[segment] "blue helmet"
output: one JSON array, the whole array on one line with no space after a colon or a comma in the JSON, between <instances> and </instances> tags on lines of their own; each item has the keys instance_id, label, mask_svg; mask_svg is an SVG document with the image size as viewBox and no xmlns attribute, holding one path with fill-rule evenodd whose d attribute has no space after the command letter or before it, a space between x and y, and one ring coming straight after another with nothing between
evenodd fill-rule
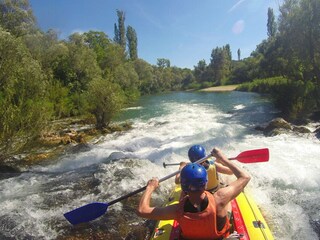
<instances>
[{"instance_id":1,"label":"blue helmet","mask_svg":"<svg viewBox=\"0 0 320 240\"><path fill-rule=\"evenodd\" d=\"M184 192L197 191L204 190L207 182L208 181L206 169L201 165L196 163L189 163L182 169L180 174L182 191L183 190Z\"/></svg>"},{"instance_id":2,"label":"blue helmet","mask_svg":"<svg viewBox=\"0 0 320 240\"><path fill-rule=\"evenodd\" d=\"M194 162L200 159L205 157L206 155L206 153L204 147L200 145L195 145L191 147L188 152L188 156L190 161L193 162Z\"/></svg>"}]
</instances>

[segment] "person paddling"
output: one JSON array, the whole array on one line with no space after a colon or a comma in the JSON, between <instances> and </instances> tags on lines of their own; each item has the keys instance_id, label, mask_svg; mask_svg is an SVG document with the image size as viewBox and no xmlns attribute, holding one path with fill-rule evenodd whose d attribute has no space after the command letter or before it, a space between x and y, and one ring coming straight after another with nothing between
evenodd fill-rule
<instances>
[{"instance_id":1,"label":"person paddling","mask_svg":"<svg viewBox=\"0 0 320 240\"><path fill-rule=\"evenodd\" d=\"M226 158L224 154L219 149L214 148L211 153L215 158L219 159L219 162L230 169L237 179L224 188L221 188L212 194L205 190L208 179L207 172L202 165L195 163L189 163L182 169L180 174L182 190L185 192L185 196L176 204L163 207L150 207L151 194L159 187L159 181L155 178L149 180L145 191L140 200L137 210L138 215L145 218L157 220L177 220L181 228L181 234L184 239L222 239L229 235L229 221L227 211L227 207L230 201L236 198L243 190L250 180L250 176L243 170Z\"/></svg>"},{"instance_id":2,"label":"person paddling","mask_svg":"<svg viewBox=\"0 0 320 240\"><path fill-rule=\"evenodd\" d=\"M217 160L213 162L205 161L202 164L205 168L207 172L208 176L208 181L206 190L210 192L214 192L217 191L219 187L223 186L223 182L222 184L219 179L218 172L223 174L232 175L233 173L230 169L219 162L219 159L215 159ZM188 153L189 161L193 163L202 158L206 156L206 152L204 147L200 145L194 145L189 149ZM180 173L178 173L175 178L175 183L178 184L180 183ZM180 165L179 170L180 170L188 163L184 162L180 162Z\"/></svg>"}]
</instances>

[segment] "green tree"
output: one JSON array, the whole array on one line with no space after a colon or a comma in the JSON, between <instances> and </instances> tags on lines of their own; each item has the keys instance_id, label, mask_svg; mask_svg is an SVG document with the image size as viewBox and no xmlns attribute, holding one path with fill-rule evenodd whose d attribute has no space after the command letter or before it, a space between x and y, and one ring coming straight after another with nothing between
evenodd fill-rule
<instances>
[{"instance_id":1,"label":"green tree","mask_svg":"<svg viewBox=\"0 0 320 240\"><path fill-rule=\"evenodd\" d=\"M89 111L95 116L96 120L96 125L97 129L102 129L108 127L113 117L120 111L123 106L125 97L123 92L120 86L116 83L112 83L110 79L103 79L99 78L90 82L88 93L87 95L89 104ZM111 76L108 77L111 78Z\"/></svg>"},{"instance_id":2,"label":"green tree","mask_svg":"<svg viewBox=\"0 0 320 240\"><path fill-rule=\"evenodd\" d=\"M11 33L16 36L21 36L26 34L36 29L35 18L34 16L28 0L0 0L0 26Z\"/></svg>"},{"instance_id":3,"label":"green tree","mask_svg":"<svg viewBox=\"0 0 320 240\"><path fill-rule=\"evenodd\" d=\"M134 60L138 58L137 41L137 36L136 32L134 28L130 26L127 27L127 32L126 36L128 40L128 44L129 54L131 60Z\"/></svg>"},{"instance_id":4,"label":"green tree","mask_svg":"<svg viewBox=\"0 0 320 240\"><path fill-rule=\"evenodd\" d=\"M200 60L197 65L198 66L194 66L194 76L198 83L202 84L202 83L210 81L210 77L208 73L208 67L205 60Z\"/></svg>"},{"instance_id":5,"label":"green tree","mask_svg":"<svg viewBox=\"0 0 320 240\"><path fill-rule=\"evenodd\" d=\"M122 47L118 44L110 44L106 50L106 55L104 61L103 59L102 68L103 72L104 76L105 76L115 71L117 67L126 62L126 55Z\"/></svg>"},{"instance_id":6,"label":"green tree","mask_svg":"<svg viewBox=\"0 0 320 240\"><path fill-rule=\"evenodd\" d=\"M238 59L239 62L241 59L241 52L240 47L237 51Z\"/></svg>"},{"instance_id":7,"label":"green tree","mask_svg":"<svg viewBox=\"0 0 320 240\"><path fill-rule=\"evenodd\" d=\"M113 80L115 83L119 84L124 91L127 98L127 102L131 102L137 100L140 95L138 88L139 88L139 77L136 71L135 70L134 65L131 61L121 65L116 68L113 74L114 77Z\"/></svg>"},{"instance_id":8,"label":"green tree","mask_svg":"<svg viewBox=\"0 0 320 240\"><path fill-rule=\"evenodd\" d=\"M126 41L125 18L125 14L123 11L119 10L117 10L118 22L118 26L117 24L113 25L115 26L114 35L115 33L114 41L117 43L125 50L126 46Z\"/></svg>"},{"instance_id":9,"label":"green tree","mask_svg":"<svg viewBox=\"0 0 320 240\"><path fill-rule=\"evenodd\" d=\"M134 68L139 78L139 90L143 96L143 94L149 94L155 91L156 86L155 85L153 75L153 69L151 65L145 61L141 59L137 59L133 61L134 67Z\"/></svg>"},{"instance_id":10,"label":"green tree","mask_svg":"<svg viewBox=\"0 0 320 240\"><path fill-rule=\"evenodd\" d=\"M85 36L76 33L71 35L68 42L62 43L56 46L60 52L56 52L56 57L53 59L52 64L53 79L59 81L62 87L67 87L69 90L69 96L71 100L71 108L70 115L77 115L84 114L87 103L84 94L88 89L89 82L95 79L101 77L102 73L98 65L96 55L92 49L85 43Z\"/></svg>"},{"instance_id":11,"label":"green tree","mask_svg":"<svg viewBox=\"0 0 320 240\"><path fill-rule=\"evenodd\" d=\"M320 31L319 27L320 21L320 3L316 0L302 0L293 2L286 0L280 10L281 14L280 16L279 27L280 37L282 44L284 56L288 59L288 64L293 66L294 73L293 77L297 79L301 78L306 81L310 79L320 85L320 71L319 67L320 63ZM287 72L288 76L291 72Z\"/></svg>"},{"instance_id":12,"label":"green tree","mask_svg":"<svg viewBox=\"0 0 320 240\"><path fill-rule=\"evenodd\" d=\"M305 82L312 81L316 87L314 99L317 101L318 108L320 108L320 39L320 30L319 26L320 22L320 2L317 0L304 0L292 1L286 0L280 8L279 31L279 37L282 44L283 55L287 63L284 70L286 75L291 78L297 80L301 79Z\"/></svg>"},{"instance_id":13,"label":"green tree","mask_svg":"<svg viewBox=\"0 0 320 240\"><path fill-rule=\"evenodd\" d=\"M54 117L58 119L65 117L69 117L71 114L73 110L73 106L72 100L70 97L70 89L64 86L62 86L61 82L55 80L51 80L50 84L48 84L47 92L49 101L52 106L53 110Z\"/></svg>"},{"instance_id":14,"label":"green tree","mask_svg":"<svg viewBox=\"0 0 320 240\"><path fill-rule=\"evenodd\" d=\"M86 33L84 33L85 41L88 44L89 48L93 49L97 57L97 61L99 65L102 70L106 69L107 65L107 60L108 50L111 44L111 42L107 35L103 32L94 31L90 31Z\"/></svg>"},{"instance_id":15,"label":"green tree","mask_svg":"<svg viewBox=\"0 0 320 240\"><path fill-rule=\"evenodd\" d=\"M98 65L96 60L96 56L93 50L90 49L85 43L85 36L75 33L69 37L69 41L67 45L69 50L69 54L67 59L67 76L64 76L64 86L70 86L72 92L79 92L87 90L88 83L93 79L97 78L101 76L101 70Z\"/></svg>"},{"instance_id":16,"label":"green tree","mask_svg":"<svg viewBox=\"0 0 320 240\"><path fill-rule=\"evenodd\" d=\"M275 37L277 29L277 25L275 20L275 16L272 8L268 8L268 12L267 29L267 33L269 37Z\"/></svg>"},{"instance_id":17,"label":"green tree","mask_svg":"<svg viewBox=\"0 0 320 240\"><path fill-rule=\"evenodd\" d=\"M4 31L0 28L0 50L1 54L0 61L0 146L0 151L4 153L8 153L16 151L40 133L44 129L46 122L50 117L52 108L48 102L46 94L47 84L46 78L42 71L39 63L33 59L28 50L20 39L16 38L9 33Z\"/></svg>"},{"instance_id":18,"label":"green tree","mask_svg":"<svg viewBox=\"0 0 320 240\"><path fill-rule=\"evenodd\" d=\"M170 60L168 59L162 58L158 58L157 61L157 66L160 68L169 68L170 66Z\"/></svg>"},{"instance_id":19,"label":"green tree","mask_svg":"<svg viewBox=\"0 0 320 240\"><path fill-rule=\"evenodd\" d=\"M211 61L209 67L212 71L214 81L216 85L224 85L227 81L229 78L231 71L231 55L230 46L228 43L227 45L222 47L223 48L217 47L212 50L211 57Z\"/></svg>"}]
</instances>

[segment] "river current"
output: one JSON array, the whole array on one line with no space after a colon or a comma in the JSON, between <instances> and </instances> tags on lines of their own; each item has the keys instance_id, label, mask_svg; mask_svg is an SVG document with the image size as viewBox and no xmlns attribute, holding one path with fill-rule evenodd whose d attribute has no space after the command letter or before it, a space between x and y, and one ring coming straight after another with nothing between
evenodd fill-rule
<instances>
[{"instance_id":1,"label":"river current","mask_svg":"<svg viewBox=\"0 0 320 240\"><path fill-rule=\"evenodd\" d=\"M136 216L134 212L140 195L132 197L109 207L105 215L90 223L73 227L63 218L63 213L92 202L107 202L144 186L151 177L163 177L177 170L177 167L162 168L163 162L174 163L187 160L187 150L194 144L202 144L209 152L213 146L219 147L228 157L234 157L243 151L261 148L269 148L270 158L268 162L247 164L237 163L251 174L252 178L246 189L252 195L267 221L276 239L282 240L301 239L307 240L320 239L320 141L312 134L299 134L289 133L267 138L254 127L266 123L277 116L277 111L266 97L256 94L239 92L211 93L176 92L165 94L142 97L136 105L123 111L116 121L133 121L133 129L126 132L110 134L95 140L83 151L75 153L67 153L59 159L45 165L35 166L27 172L10 178L0 180L0 239L144 239L145 230L151 223ZM173 178L162 183L159 190L153 196L153 204L159 205L163 203L173 186ZM307 126L311 130L315 130L312 124Z\"/></svg>"}]
</instances>

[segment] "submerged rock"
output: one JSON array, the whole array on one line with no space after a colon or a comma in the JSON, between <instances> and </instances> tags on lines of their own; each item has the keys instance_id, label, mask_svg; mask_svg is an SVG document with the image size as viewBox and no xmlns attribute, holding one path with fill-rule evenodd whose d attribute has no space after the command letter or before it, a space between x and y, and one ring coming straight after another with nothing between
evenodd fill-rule
<instances>
[{"instance_id":1,"label":"submerged rock","mask_svg":"<svg viewBox=\"0 0 320 240\"><path fill-rule=\"evenodd\" d=\"M7 165L5 165L1 164L0 167L0 180L9 178L17 176L21 174L21 171L17 168Z\"/></svg>"},{"instance_id":2,"label":"submerged rock","mask_svg":"<svg viewBox=\"0 0 320 240\"><path fill-rule=\"evenodd\" d=\"M308 128L301 126L294 126L293 129L294 132L303 133L311 133L311 132Z\"/></svg>"},{"instance_id":3,"label":"submerged rock","mask_svg":"<svg viewBox=\"0 0 320 240\"><path fill-rule=\"evenodd\" d=\"M273 136L278 135L284 133L285 133L289 130L292 130L292 126L286 121L282 118L276 118L272 120L268 123L268 124L263 131L264 135L267 136Z\"/></svg>"},{"instance_id":4,"label":"submerged rock","mask_svg":"<svg viewBox=\"0 0 320 240\"><path fill-rule=\"evenodd\" d=\"M280 134L284 134L290 132L292 132L300 134L304 134L311 133L310 129L306 128L308 127L301 126L297 126L292 124L288 122L282 118L276 118L272 120L264 127L264 128L260 126L256 127L255 129L263 132L265 136L275 136Z\"/></svg>"}]
</instances>

